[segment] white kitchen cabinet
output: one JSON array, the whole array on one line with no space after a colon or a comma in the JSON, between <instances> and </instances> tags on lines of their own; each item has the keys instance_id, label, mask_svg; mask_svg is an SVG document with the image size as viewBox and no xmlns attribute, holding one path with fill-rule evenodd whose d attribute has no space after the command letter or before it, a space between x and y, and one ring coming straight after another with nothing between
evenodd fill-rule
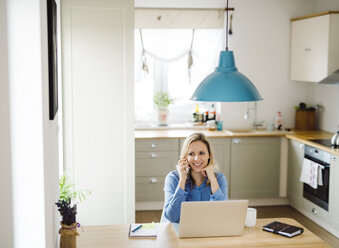
<instances>
[{"instance_id":1,"label":"white kitchen cabinet","mask_svg":"<svg viewBox=\"0 0 339 248\"><path fill-rule=\"evenodd\" d=\"M329 199L329 208L330 220L331 224L337 231L339 234L339 192L338 194L339 188L339 156L332 155L331 157L330 168L330 178Z\"/></svg>"},{"instance_id":2,"label":"white kitchen cabinet","mask_svg":"<svg viewBox=\"0 0 339 248\"><path fill-rule=\"evenodd\" d=\"M291 19L291 53L290 76L291 80L301 81L318 82L322 80L330 74L338 69L339 69L339 13L333 13L331 14L326 14L310 17L304 17Z\"/></svg>"},{"instance_id":3,"label":"white kitchen cabinet","mask_svg":"<svg viewBox=\"0 0 339 248\"><path fill-rule=\"evenodd\" d=\"M300 180L300 176L301 174L304 156L304 144L294 140L289 140L288 149L288 178L287 193L290 203L293 207L297 209L302 206L303 192L303 184Z\"/></svg>"},{"instance_id":4,"label":"white kitchen cabinet","mask_svg":"<svg viewBox=\"0 0 339 248\"><path fill-rule=\"evenodd\" d=\"M234 199L237 198L270 198L279 197L279 183L280 161L280 137L267 137L263 138L255 137L253 138L233 138L231 146L231 169L230 192L230 197Z\"/></svg>"},{"instance_id":5,"label":"white kitchen cabinet","mask_svg":"<svg viewBox=\"0 0 339 248\"><path fill-rule=\"evenodd\" d=\"M70 0L62 0L60 4L61 8L61 29L63 101L63 118L64 166L66 171L72 171L75 185L80 189L91 189L92 195L78 206L78 218L82 225L106 225L130 223L135 221L135 205L134 136L134 117L133 90L134 86L133 65L134 17L134 0L117 0L113 1L101 0L92 1Z\"/></svg>"},{"instance_id":6,"label":"white kitchen cabinet","mask_svg":"<svg viewBox=\"0 0 339 248\"><path fill-rule=\"evenodd\" d=\"M135 194L137 204L141 202L163 202L164 198L164 192L163 192L165 177L170 171L174 170L179 158L179 139L137 139L135 142L135 169L136 181L135 188L136 196Z\"/></svg>"}]
</instances>

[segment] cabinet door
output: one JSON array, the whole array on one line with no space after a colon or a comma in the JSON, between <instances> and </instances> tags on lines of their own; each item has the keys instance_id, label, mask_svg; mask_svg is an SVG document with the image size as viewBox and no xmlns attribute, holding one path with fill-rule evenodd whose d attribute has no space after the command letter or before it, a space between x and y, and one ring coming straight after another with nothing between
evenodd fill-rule
<instances>
[{"instance_id":1,"label":"cabinet door","mask_svg":"<svg viewBox=\"0 0 339 248\"><path fill-rule=\"evenodd\" d=\"M209 140L214 150L214 158L218 163L220 171L224 174L228 182L229 185L230 183L230 145L231 139L229 138L210 138Z\"/></svg>"},{"instance_id":2,"label":"cabinet door","mask_svg":"<svg viewBox=\"0 0 339 248\"><path fill-rule=\"evenodd\" d=\"M291 71L290 69L291 76L291 80L318 82L327 76L328 60L329 38L329 15L318 16L318 17L303 19L304 20L293 21L291 25Z\"/></svg>"},{"instance_id":3,"label":"cabinet door","mask_svg":"<svg viewBox=\"0 0 339 248\"><path fill-rule=\"evenodd\" d=\"M333 156L331 157L330 170L330 178L329 199L329 212L330 216L331 224L338 232L339 230L339 196L338 192L339 188L339 156Z\"/></svg>"},{"instance_id":4,"label":"cabinet door","mask_svg":"<svg viewBox=\"0 0 339 248\"><path fill-rule=\"evenodd\" d=\"M298 142L293 140L289 140L288 153L288 196L290 203L293 207L297 208L301 207L302 203L303 193L303 183L299 181L300 177L303 163L304 153L304 144Z\"/></svg>"},{"instance_id":5,"label":"cabinet door","mask_svg":"<svg viewBox=\"0 0 339 248\"><path fill-rule=\"evenodd\" d=\"M267 138L236 138L232 139L231 150L231 198L263 198L278 197L279 193L279 181L280 159L280 138L269 137Z\"/></svg>"},{"instance_id":6,"label":"cabinet door","mask_svg":"<svg viewBox=\"0 0 339 248\"><path fill-rule=\"evenodd\" d=\"M134 222L134 141L133 137L134 127L134 107L130 100L133 96L134 81L133 68L129 65L133 64L134 30L134 0L119 0L111 1L101 0L93 1L63 0L61 2L62 73L63 107L64 169L74 171L74 183L80 188L92 189L93 195L79 205L78 217L83 225L109 225ZM124 111L121 115L117 109Z\"/></svg>"},{"instance_id":7,"label":"cabinet door","mask_svg":"<svg viewBox=\"0 0 339 248\"><path fill-rule=\"evenodd\" d=\"M163 187L166 175L171 171L174 170L179 158L178 145L179 139L140 139L136 141L136 151L135 156L136 160L135 165L136 182L135 186L136 202L159 201L163 201L164 197Z\"/></svg>"}]
</instances>

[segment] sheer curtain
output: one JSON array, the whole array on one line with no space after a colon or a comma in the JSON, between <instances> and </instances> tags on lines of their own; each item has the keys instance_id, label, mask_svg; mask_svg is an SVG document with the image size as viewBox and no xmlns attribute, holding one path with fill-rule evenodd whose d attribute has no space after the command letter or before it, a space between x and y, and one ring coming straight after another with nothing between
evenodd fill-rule
<instances>
[{"instance_id":1,"label":"sheer curtain","mask_svg":"<svg viewBox=\"0 0 339 248\"><path fill-rule=\"evenodd\" d=\"M140 36L140 29L135 29L135 103L136 123L144 123L152 121L154 109L153 104L153 94L159 90L166 91L174 100L174 104L169 107L170 112L169 119L169 123L183 123L191 120L194 107L196 103L189 100L196 88L203 79L214 70L217 64L218 57L222 44L223 29L195 29L193 43L192 41L193 29L141 29L142 36L145 52L145 57L142 53L143 49ZM188 61L191 44L192 43L192 51L193 63L189 70ZM144 70L142 65L145 59L148 69L148 73Z\"/></svg>"}]
</instances>

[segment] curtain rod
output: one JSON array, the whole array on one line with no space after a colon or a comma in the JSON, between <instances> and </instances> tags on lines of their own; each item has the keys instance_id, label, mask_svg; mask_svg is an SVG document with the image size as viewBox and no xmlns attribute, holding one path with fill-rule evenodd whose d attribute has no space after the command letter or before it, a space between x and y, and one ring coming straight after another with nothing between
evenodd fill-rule
<instances>
[{"instance_id":1,"label":"curtain rod","mask_svg":"<svg viewBox=\"0 0 339 248\"><path fill-rule=\"evenodd\" d=\"M216 10L233 11L236 9L234 8L227 8L229 9L225 8L167 8L161 7L163 8L151 7L136 7L134 8L135 10L142 9L152 9L156 10L154 9L165 10L208 10L206 11L211 10Z\"/></svg>"}]
</instances>

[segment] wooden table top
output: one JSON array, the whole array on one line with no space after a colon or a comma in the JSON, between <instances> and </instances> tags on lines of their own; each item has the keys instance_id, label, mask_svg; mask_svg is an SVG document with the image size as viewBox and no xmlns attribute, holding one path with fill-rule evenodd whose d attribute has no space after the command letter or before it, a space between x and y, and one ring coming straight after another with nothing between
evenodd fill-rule
<instances>
[{"instance_id":1,"label":"wooden table top","mask_svg":"<svg viewBox=\"0 0 339 248\"><path fill-rule=\"evenodd\" d=\"M238 237L225 237L203 238L191 238L179 239L172 228L171 224L161 223L157 224L157 238L128 238L129 225L95 226L87 226L83 227L83 232L79 229L80 236L77 237L77 248L96 248L109 247L130 248L143 247L147 248L154 247L160 248L165 247L180 247L184 248L211 247L293 247L331 247L314 234L293 219L285 218L269 218L267 219L258 219L255 227L249 228L245 228L243 235ZM285 237L264 231L262 231L262 226L273 221L278 221L302 227L304 228L304 233L298 236L291 238Z\"/></svg>"}]
</instances>

